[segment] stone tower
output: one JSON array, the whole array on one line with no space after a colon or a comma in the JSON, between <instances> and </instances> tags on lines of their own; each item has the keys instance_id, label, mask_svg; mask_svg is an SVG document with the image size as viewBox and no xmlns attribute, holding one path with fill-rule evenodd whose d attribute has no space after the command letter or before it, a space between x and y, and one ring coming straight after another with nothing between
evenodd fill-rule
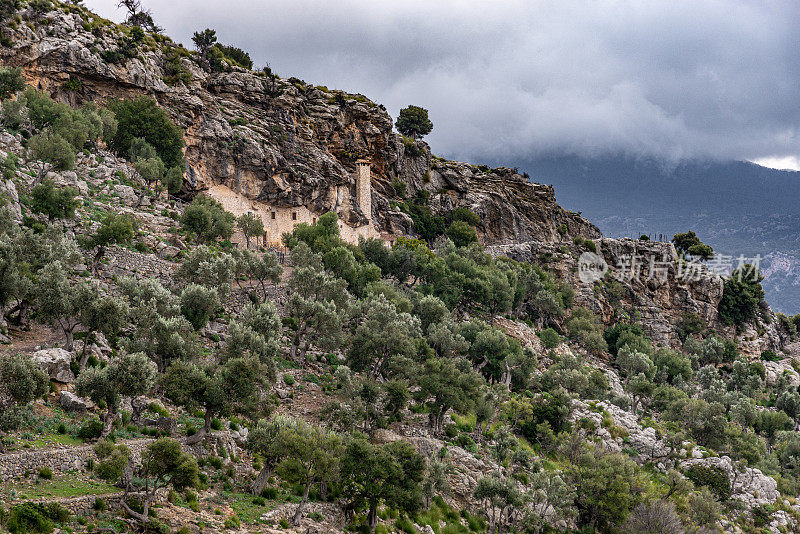
<instances>
[{"instance_id":1,"label":"stone tower","mask_svg":"<svg viewBox=\"0 0 800 534\"><path fill-rule=\"evenodd\" d=\"M371 180L370 161L365 159L359 159L356 163L356 199L359 207L370 222L372 217L371 202Z\"/></svg>"}]
</instances>

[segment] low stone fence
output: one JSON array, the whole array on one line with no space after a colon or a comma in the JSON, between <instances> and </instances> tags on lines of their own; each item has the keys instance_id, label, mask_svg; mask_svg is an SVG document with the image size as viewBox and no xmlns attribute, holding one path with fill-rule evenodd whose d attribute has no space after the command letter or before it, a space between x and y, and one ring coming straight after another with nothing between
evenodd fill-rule
<instances>
[{"instance_id":1,"label":"low stone fence","mask_svg":"<svg viewBox=\"0 0 800 534\"><path fill-rule=\"evenodd\" d=\"M10 479L37 472L40 467L49 467L54 474L78 471L85 469L88 460L95 458L92 444L77 447L34 450L30 450L0 455L0 482L4 482ZM134 461L138 461L145 446L153 440L150 439L122 441L130 450Z\"/></svg>"},{"instance_id":2,"label":"low stone fence","mask_svg":"<svg viewBox=\"0 0 800 534\"><path fill-rule=\"evenodd\" d=\"M100 273L106 277L112 277L133 276L139 278L156 278L164 285L168 287L172 284L174 273L179 264L159 258L152 254L142 254L117 246L107 248L106 257L108 263L100 266Z\"/></svg>"},{"instance_id":3,"label":"low stone fence","mask_svg":"<svg viewBox=\"0 0 800 534\"><path fill-rule=\"evenodd\" d=\"M304 514L307 518L308 514L315 513L322 515L325 521L342 526L344 522L342 512L340 508L334 504L330 503L324 503L308 502L304 510ZM272 510L266 512L259 518L263 521L278 523L282 519L291 519L297 510L298 504L287 503L279 506Z\"/></svg>"},{"instance_id":4,"label":"low stone fence","mask_svg":"<svg viewBox=\"0 0 800 534\"><path fill-rule=\"evenodd\" d=\"M52 503L57 503L75 515L89 515L95 511L95 501L102 500L108 508L114 509L121 508L124 495L123 491L104 494L59 498L39 499L33 502ZM155 498L150 504L159 504L166 501L167 491L162 489L157 492ZM135 497L140 494L134 492L127 494L131 497Z\"/></svg>"},{"instance_id":5,"label":"low stone fence","mask_svg":"<svg viewBox=\"0 0 800 534\"><path fill-rule=\"evenodd\" d=\"M98 495L87 495L75 497L55 499L44 499L38 502L53 503L57 503L75 515L90 515L95 509L95 502L99 499L105 502L107 508L121 508L121 504L124 494L122 491L113 493Z\"/></svg>"}]
</instances>

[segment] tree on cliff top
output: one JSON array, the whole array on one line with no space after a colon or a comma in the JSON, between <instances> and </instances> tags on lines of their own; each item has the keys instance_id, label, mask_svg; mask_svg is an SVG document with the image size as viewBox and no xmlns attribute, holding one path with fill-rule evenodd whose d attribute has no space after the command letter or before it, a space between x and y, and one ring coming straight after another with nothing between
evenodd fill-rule
<instances>
[{"instance_id":1,"label":"tree on cliff top","mask_svg":"<svg viewBox=\"0 0 800 534\"><path fill-rule=\"evenodd\" d=\"M693 230L688 232L675 234L672 241L679 254L690 255L702 260L712 259L714 255L712 247L702 242Z\"/></svg>"},{"instance_id":2,"label":"tree on cliff top","mask_svg":"<svg viewBox=\"0 0 800 534\"><path fill-rule=\"evenodd\" d=\"M401 112L396 122L396 127L401 134L408 136L414 139L420 139L432 131L433 125L429 119L427 110L418 106L411 105L399 111Z\"/></svg>"}]
</instances>

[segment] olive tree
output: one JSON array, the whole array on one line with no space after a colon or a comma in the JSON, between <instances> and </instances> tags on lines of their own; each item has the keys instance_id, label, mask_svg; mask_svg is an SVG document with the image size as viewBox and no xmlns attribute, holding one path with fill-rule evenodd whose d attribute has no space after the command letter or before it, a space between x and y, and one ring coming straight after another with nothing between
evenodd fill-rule
<instances>
[{"instance_id":1,"label":"olive tree","mask_svg":"<svg viewBox=\"0 0 800 534\"><path fill-rule=\"evenodd\" d=\"M156 367L145 354L139 353L130 354L124 353L114 358L106 367L102 368L97 367L84 370L79 376L77 382L77 390L80 395L90 397L96 404L104 403L106 407L105 424L101 437L109 436L119 406L121 397L131 397L148 393L155 384L157 372Z\"/></svg>"},{"instance_id":2,"label":"olive tree","mask_svg":"<svg viewBox=\"0 0 800 534\"><path fill-rule=\"evenodd\" d=\"M382 377L387 370L397 371L400 363L413 356L417 348L416 341L421 335L420 320L408 313L399 312L394 304L380 294L367 300L363 306L363 314L352 340L351 347L347 355L349 366L355 371L368 371L375 378Z\"/></svg>"},{"instance_id":3,"label":"olive tree","mask_svg":"<svg viewBox=\"0 0 800 534\"><path fill-rule=\"evenodd\" d=\"M424 403L429 409L429 421L431 429L435 433L441 432L446 413L451 409L462 411L471 408L483 382L480 376L472 369L467 361L463 359L454 360L450 359L429 358L419 370L416 380L419 387L415 393L417 401Z\"/></svg>"},{"instance_id":4,"label":"olive tree","mask_svg":"<svg viewBox=\"0 0 800 534\"><path fill-rule=\"evenodd\" d=\"M186 284L194 283L205 287L215 289L223 301L228 297L233 280L236 263L231 255L224 253L217 254L204 245L193 249L183 260L176 274L177 278Z\"/></svg>"},{"instance_id":5,"label":"olive tree","mask_svg":"<svg viewBox=\"0 0 800 534\"><path fill-rule=\"evenodd\" d=\"M283 458L277 466L277 471L283 480L300 485L303 489L303 495L291 521L295 526L299 523L306 505L310 489L313 485L330 483L338 477L339 465L339 458L342 453L342 440L338 435L321 427L309 424L301 420L297 420L294 424L283 427L278 433L276 445Z\"/></svg>"},{"instance_id":6,"label":"olive tree","mask_svg":"<svg viewBox=\"0 0 800 534\"><path fill-rule=\"evenodd\" d=\"M279 446L279 437L283 429L296 423L297 419L276 414L271 420L260 419L255 427L248 434L245 447L254 454L258 454L261 460L262 468L249 487L252 494L260 494L271 477L276 467L283 457L284 452Z\"/></svg>"},{"instance_id":7,"label":"olive tree","mask_svg":"<svg viewBox=\"0 0 800 534\"><path fill-rule=\"evenodd\" d=\"M0 357L0 430L10 429L18 425L19 419L18 415L19 409L39 397L47 393L49 384L49 376L29 358L20 354L9 354ZM0 450L4 447L0 441Z\"/></svg>"},{"instance_id":8,"label":"olive tree","mask_svg":"<svg viewBox=\"0 0 800 534\"><path fill-rule=\"evenodd\" d=\"M200 431L187 439L187 445L196 443L211 435L211 423L214 416L236 413L251 415L262 409L260 405L261 393L266 383L266 374L260 361L251 356L228 359L223 365L214 363L203 365L180 360L173 362L161 377L159 381L166 397L176 404L192 409L200 408L204 410L204 426Z\"/></svg>"},{"instance_id":9,"label":"olive tree","mask_svg":"<svg viewBox=\"0 0 800 534\"><path fill-rule=\"evenodd\" d=\"M245 238L246 242L246 248L250 249L250 239L264 234L265 230L262 220L251 213L241 215L237 219L237 223Z\"/></svg>"},{"instance_id":10,"label":"olive tree","mask_svg":"<svg viewBox=\"0 0 800 534\"><path fill-rule=\"evenodd\" d=\"M347 442L341 461L340 470L343 494L350 502L348 507L356 511L367 510L367 521L370 531L374 534L378 519L378 505L383 504L409 514L415 513L422 506L422 490L421 485L425 470L425 458L419 455L411 444L405 441L399 441L384 445L374 445L362 438L354 437Z\"/></svg>"},{"instance_id":11,"label":"olive tree","mask_svg":"<svg viewBox=\"0 0 800 534\"><path fill-rule=\"evenodd\" d=\"M119 482L124 488L124 495L121 504L127 514L144 526L149 523L150 504L154 501L158 492L168 488L181 491L198 485L198 466L194 457L182 451L180 442L172 438L162 437L149 444L142 452L140 463L134 465L130 451L123 445L98 445L95 450L100 460L97 471L98 476L110 482ZM129 494L134 492L139 500L142 508L141 512L134 510L129 503Z\"/></svg>"},{"instance_id":12,"label":"olive tree","mask_svg":"<svg viewBox=\"0 0 800 534\"><path fill-rule=\"evenodd\" d=\"M498 534L503 531L510 522L510 518L513 512L523 504L523 495L517 488L514 480L493 475L480 478L473 492L473 497L480 502L484 512L489 520L489 534Z\"/></svg>"},{"instance_id":13,"label":"olive tree","mask_svg":"<svg viewBox=\"0 0 800 534\"><path fill-rule=\"evenodd\" d=\"M275 284L279 282L283 269L280 265L277 255L272 252L268 252L261 254L255 253L248 250L243 250L235 249L232 254L235 261L235 278L240 288L244 287L242 283L243 280L257 281L261 292L260 298L251 294L251 300L259 300L263 302L267 299L267 284L271 283Z\"/></svg>"},{"instance_id":14,"label":"olive tree","mask_svg":"<svg viewBox=\"0 0 800 534\"><path fill-rule=\"evenodd\" d=\"M299 348L301 357L310 347L312 338L316 346L325 349L333 349L341 345L342 341L344 322L349 309L350 296L346 289L347 282L335 277L322 268L320 258L309 250L305 242L294 247L292 254L292 261L296 266L289 285L293 291L289 303L289 312L297 323L292 345L292 357L296 356ZM303 258L308 255L308 260Z\"/></svg>"}]
</instances>

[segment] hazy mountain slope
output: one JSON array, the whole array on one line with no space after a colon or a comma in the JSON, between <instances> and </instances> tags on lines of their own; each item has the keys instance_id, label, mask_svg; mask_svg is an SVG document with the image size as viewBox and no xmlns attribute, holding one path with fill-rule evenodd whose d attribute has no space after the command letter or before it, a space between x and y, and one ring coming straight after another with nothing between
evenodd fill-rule
<instances>
[{"instance_id":1,"label":"hazy mountain slope","mask_svg":"<svg viewBox=\"0 0 800 534\"><path fill-rule=\"evenodd\" d=\"M599 227L607 237L650 235L657 239L660 234L669 239L674 233L693 229L720 253L736 257L761 255L764 259L762 266L766 279L764 283L768 301L772 307L785 313L800 313L800 205L800 172L769 169L747 162L690 161L673 165L658 160L611 156L588 159L571 156L551 156L515 162L535 181L554 185L558 200L565 208L580 212Z\"/></svg>"}]
</instances>

